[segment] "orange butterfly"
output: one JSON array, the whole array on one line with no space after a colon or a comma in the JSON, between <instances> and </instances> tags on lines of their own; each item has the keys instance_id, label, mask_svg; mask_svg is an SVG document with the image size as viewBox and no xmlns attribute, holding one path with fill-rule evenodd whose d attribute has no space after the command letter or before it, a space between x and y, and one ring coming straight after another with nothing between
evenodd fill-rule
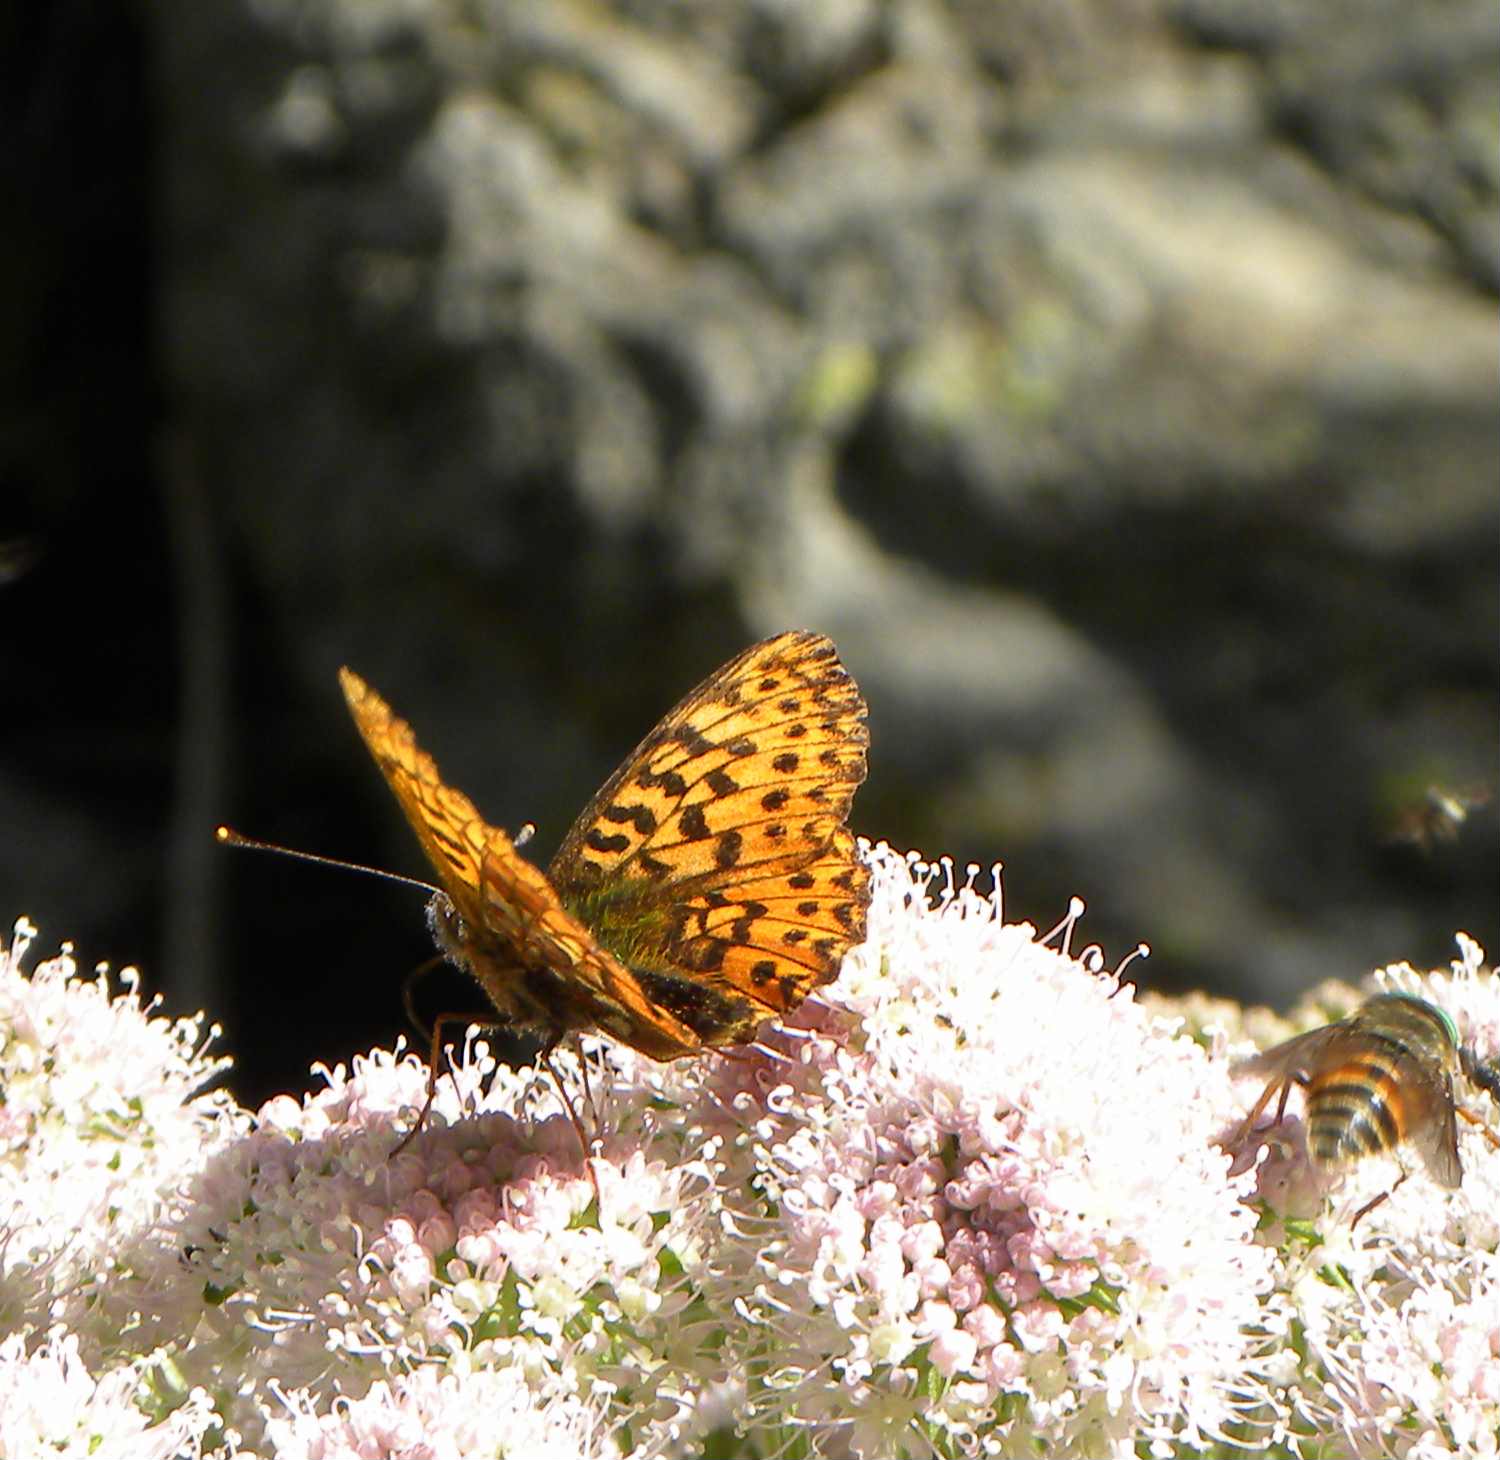
<instances>
[{"instance_id":1,"label":"orange butterfly","mask_svg":"<svg viewBox=\"0 0 1500 1460\"><path fill-rule=\"evenodd\" d=\"M864 935L869 875L845 821L854 792L866 775L866 705L827 637L792 630L752 646L711 675L663 718L593 798L566 836L546 873L521 857L508 833L485 822L467 796L447 784L404 722L352 670L340 670L341 683L358 729L440 878L427 912L434 936L448 958L474 976L504 1023L555 1042L571 1031L598 1028L654 1059L665 1060L750 1039L764 1018L785 1014L837 973L843 954Z\"/></svg>"}]
</instances>

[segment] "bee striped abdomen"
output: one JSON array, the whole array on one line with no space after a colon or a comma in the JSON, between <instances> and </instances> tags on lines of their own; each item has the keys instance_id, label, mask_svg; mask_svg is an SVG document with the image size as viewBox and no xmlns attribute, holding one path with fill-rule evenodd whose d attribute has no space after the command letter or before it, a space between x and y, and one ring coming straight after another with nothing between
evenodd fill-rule
<instances>
[{"instance_id":1,"label":"bee striped abdomen","mask_svg":"<svg viewBox=\"0 0 1500 1460\"><path fill-rule=\"evenodd\" d=\"M1310 1082L1307 1095L1309 1144L1315 1159L1327 1163L1346 1162L1392 1149L1406 1137L1405 1114L1397 1068L1401 1055L1394 1049L1389 1064L1373 1053L1316 1074Z\"/></svg>"},{"instance_id":2,"label":"bee striped abdomen","mask_svg":"<svg viewBox=\"0 0 1500 1460\"><path fill-rule=\"evenodd\" d=\"M1414 995L1391 993L1374 996L1343 1020L1298 1035L1235 1066L1236 1074L1259 1075L1267 1080L1241 1128L1240 1142L1253 1132L1257 1118L1279 1096L1276 1120L1282 1119L1288 1093L1295 1084L1304 1090L1308 1151L1313 1163L1324 1167L1354 1163L1367 1156L1393 1154L1402 1146L1413 1147L1440 1188L1459 1188L1464 1173L1458 1150L1456 1116L1482 1127L1493 1146L1500 1151L1500 1141L1479 1119L1454 1102L1453 1081L1459 1073L1500 1100L1500 1060L1483 1061L1460 1042L1457 1025L1443 1010ZM1354 1224L1390 1196L1389 1190L1363 1205L1353 1218ZM1407 1178L1405 1164L1398 1185Z\"/></svg>"}]
</instances>

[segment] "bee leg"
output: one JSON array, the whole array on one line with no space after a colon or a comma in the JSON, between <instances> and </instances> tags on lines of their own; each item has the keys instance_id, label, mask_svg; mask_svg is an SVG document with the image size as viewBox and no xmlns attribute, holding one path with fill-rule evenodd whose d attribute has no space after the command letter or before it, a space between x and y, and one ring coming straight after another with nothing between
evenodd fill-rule
<instances>
[{"instance_id":1,"label":"bee leg","mask_svg":"<svg viewBox=\"0 0 1500 1460\"><path fill-rule=\"evenodd\" d=\"M1245 1119L1231 1144L1231 1149L1238 1149L1248 1141L1253 1133L1257 1121L1273 1097L1280 1091L1280 1100L1273 1125L1280 1124L1284 1117L1287 1100L1292 1081L1290 1077L1278 1076L1268 1083Z\"/></svg>"},{"instance_id":2,"label":"bee leg","mask_svg":"<svg viewBox=\"0 0 1500 1460\"><path fill-rule=\"evenodd\" d=\"M1355 1214L1350 1227L1351 1234L1362 1218L1389 1199L1404 1182L1409 1174L1403 1169L1401 1176L1391 1188L1372 1199L1359 1209Z\"/></svg>"},{"instance_id":3,"label":"bee leg","mask_svg":"<svg viewBox=\"0 0 1500 1460\"><path fill-rule=\"evenodd\" d=\"M1284 1120L1288 1097L1293 1083L1305 1087L1307 1083L1306 1078L1300 1075L1293 1075L1284 1081L1281 1088L1281 1093L1274 1125L1280 1125Z\"/></svg>"},{"instance_id":4,"label":"bee leg","mask_svg":"<svg viewBox=\"0 0 1500 1460\"><path fill-rule=\"evenodd\" d=\"M1456 1113L1467 1121L1479 1127L1493 1148L1500 1149L1500 1140L1481 1117L1465 1109L1455 1102L1454 1108Z\"/></svg>"}]
</instances>

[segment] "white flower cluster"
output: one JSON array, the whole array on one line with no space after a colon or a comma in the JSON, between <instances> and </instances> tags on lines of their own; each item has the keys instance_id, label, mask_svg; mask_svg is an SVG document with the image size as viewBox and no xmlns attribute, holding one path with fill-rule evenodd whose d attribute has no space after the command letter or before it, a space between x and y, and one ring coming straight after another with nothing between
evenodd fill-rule
<instances>
[{"instance_id":1,"label":"white flower cluster","mask_svg":"<svg viewBox=\"0 0 1500 1460\"><path fill-rule=\"evenodd\" d=\"M1332 1178L1309 1165L1300 1123L1291 1118L1262 1169L1261 1190L1270 1194L1266 1233L1277 1238L1275 1291L1269 1300L1298 1341L1283 1353L1279 1401L1293 1416L1291 1439L1325 1446L1324 1452L1409 1457L1463 1456L1493 1457L1500 1453L1500 1154L1472 1124L1459 1122L1463 1185L1452 1192L1435 1186L1408 1157L1411 1178L1395 1185L1402 1172L1399 1157L1373 1157ZM1404 965L1378 971L1365 991L1414 994L1443 1009L1454 1019L1462 1039L1483 1062L1500 1057L1500 983L1473 941L1460 934L1460 956L1448 971L1420 974ZM1500 1129L1500 1110L1472 1088L1458 1088L1454 1096L1493 1129ZM1393 1186L1391 1194L1352 1229L1351 1216ZM1298 1208L1312 1204L1315 1218L1287 1218L1279 1201Z\"/></svg>"},{"instance_id":2,"label":"white flower cluster","mask_svg":"<svg viewBox=\"0 0 1500 1460\"><path fill-rule=\"evenodd\" d=\"M159 1422L153 1422L136 1402L142 1366L125 1362L106 1369L97 1379L80 1357L78 1337L58 1327L33 1345L28 1334L16 1331L0 1342L0 1455L9 1460L27 1460L31 1457L90 1457L94 1460L171 1460L186 1453L195 1453L214 1418L206 1394L196 1393Z\"/></svg>"},{"instance_id":3,"label":"white flower cluster","mask_svg":"<svg viewBox=\"0 0 1500 1460\"><path fill-rule=\"evenodd\" d=\"M754 1408L768 1423L836 1436L825 1447L856 1455L1115 1453L1146 1442L1158 1453L1206 1444L1271 1415L1256 1355L1264 1340L1259 1297L1270 1288L1270 1255L1251 1240L1255 1219L1214 1140L1233 1108L1227 1073L1192 1042L1174 1038L1132 1002L1132 990L1039 943L1030 929L1002 924L997 901L952 884L950 869L925 867L877 847L868 943L848 958L840 991L864 1024L843 1043L806 1040L778 1086L745 1111L753 1168L741 1188L773 1203L764 1219L743 1203L740 1222L758 1241L743 1256L757 1280L746 1305L767 1330L751 1351Z\"/></svg>"},{"instance_id":4,"label":"white flower cluster","mask_svg":"<svg viewBox=\"0 0 1500 1460\"><path fill-rule=\"evenodd\" d=\"M79 979L69 949L25 975L21 965L37 931L22 919L8 949L0 949L0 1418L0 1456L173 1454L211 1418L200 1395L155 1426L136 1404L137 1391L154 1353L138 1312L125 1307L108 1323L100 1320L101 1297L121 1282L125 1250L145 1234L169 1232L176 1219L174 1198L181 1175L233 1140L247 1123L223 1092L203 1092L228 1062L208 1056L200 1020L155 1018L140 1002L133 970L122 971L116 993L103 967L92 980Z\"/></svg>"},{"instance_id":5,"label":"white flower cluster","mask_svg":"<svg viewBox=\"0 0 1500 1460\"><path fill-rule=\"evenodd\" d=\"M196 1338L174 1360L184 1383L221 1393L232 1384L244 1395L231 1414L241 1452L268 1455L401 1454L400 1435L422 1434L433 1455L527 1456L562 1453L613 1455L621 1423L637 1438L679 1428L691 1403L677 1386L704 1366L703 1324L689 1311L711 1197L709 1166L688 1154L674 1114L663 1121L639 1089L622 1080L601 1091L592 1116L608 1135L586 1163L579 1136L548 1084L533 1073L493 1069L487 1094L476 1089L487 1058L461 1066L461 1096L444 1078L431 1125L396 1156L393 1136L424 1096L425 1072L416 1061L378 1054L326 1073L328 1088L302 1103L275 1100L262 1109L258 1130L193 1182L183 1232L191 1258L157 1268L151 1284L160 1312L196 1312ZM576 1440L608 1408L587 1445Z\"/></svg>"},{"instance_id":6,"label":"white flower cluster","mask_svg":"<svg viewBox=\"0 0 1500 1460\"><path fill-rule=\"evenodd\" d=\"M1219 1006L1187 1037L1202 1002L1171 1018L1146 1010L1094 954L1067 956L1073 922L1040 940L946 868L876 848L868 936L834 984L754 1049L660 1066L613 1046L555 1053L573 1110L545 1074L499 1068L476 1043L442 1079L426 1129L393 1155L427 1086L418 1060L380 1051L324 1073L324 1089L247 1114L202 1086L219 1072L196 1021L169 1022L60 957L24 974L25 925L0 965L0 1456L527 1457L761 1456L1182 1455L1245 1447L1277 1454L1497 1455L1500 1430L1500 1154L1465 1126L1463 1188L1445 1193L1417 1174L1351 1231L1349 1213L1394 1182L1394 1162L1372 1158L1333 1182L1308 1166L1295 1113L1241 1175L1222 1148L1255 1094L1230 1079L1228 1054L1273 1034L1268 1018ZM1375 983L1426 997L1449 1011L1481 1059L1500 1051L1500 990L1470 943L1449 974L1388 970Z\"/></svg>"}]
</instances>

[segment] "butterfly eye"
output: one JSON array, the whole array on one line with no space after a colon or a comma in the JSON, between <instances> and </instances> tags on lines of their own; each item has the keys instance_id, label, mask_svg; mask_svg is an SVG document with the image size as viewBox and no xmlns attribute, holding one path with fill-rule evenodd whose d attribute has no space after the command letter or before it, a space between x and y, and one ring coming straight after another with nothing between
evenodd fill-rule
<instances>
[{"instance_id":1,"label":"butterfly eye","mask_svg":"<svg viewBox=\"0 0 1500 1460\"><path fill-rule=\"evenodd\" d=\"M445 893L437 892L429 901L427 908L427 920L433 937L442 946L449 949L461 947L466 939L465 925L452 900Z\"/></svg>"}]
</instances>

